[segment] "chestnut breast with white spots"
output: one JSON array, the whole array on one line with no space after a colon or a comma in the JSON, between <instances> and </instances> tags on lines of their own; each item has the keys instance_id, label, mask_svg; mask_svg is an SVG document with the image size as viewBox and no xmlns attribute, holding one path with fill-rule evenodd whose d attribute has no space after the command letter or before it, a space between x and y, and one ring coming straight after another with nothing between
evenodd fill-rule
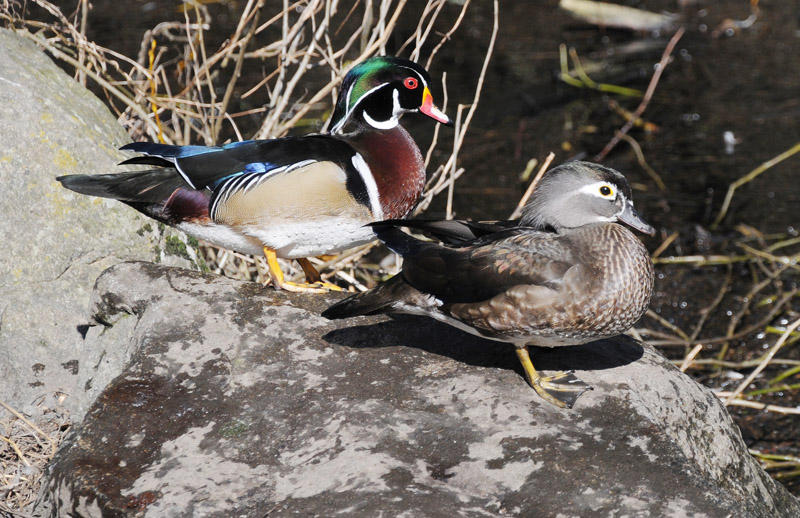
<instances>
[{"instance_id":1,"label":"chestnut breast with white spots","mask_svg":"<svg viewBox=\"0 0 800 518\"><path fill-rule=\"evenodd\" d=\"M425 182L425 172L424 161L420 151L413 139L403 127L399 125L390 130L382 131L367 131L355 135L347 141L364 157L375 180L378 190L384 218L389 219L405 217L418 200L423 190Z\"/></svg>"}]
</instances>

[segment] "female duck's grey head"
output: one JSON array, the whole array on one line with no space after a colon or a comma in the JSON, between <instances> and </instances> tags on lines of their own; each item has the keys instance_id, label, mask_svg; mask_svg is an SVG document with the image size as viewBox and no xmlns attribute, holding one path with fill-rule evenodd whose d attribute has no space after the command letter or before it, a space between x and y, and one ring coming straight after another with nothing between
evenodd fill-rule
<instances>
[{"instance_id":1,"label":"female duck's grey head","mask_svg":"<svg viewBox=\"0 0 800 518\"><path fill-rule=\"evenodd\" d=\"M544 175L524 209L520 224L540 228L551 227L557 231L566 228L574 228L593 223L620 221L639 231L652 235L655 230L634 211L631 189L625 177L615 170L593 163L576 161L567 163L551 170Z\"/></svg>"}]
</instances>

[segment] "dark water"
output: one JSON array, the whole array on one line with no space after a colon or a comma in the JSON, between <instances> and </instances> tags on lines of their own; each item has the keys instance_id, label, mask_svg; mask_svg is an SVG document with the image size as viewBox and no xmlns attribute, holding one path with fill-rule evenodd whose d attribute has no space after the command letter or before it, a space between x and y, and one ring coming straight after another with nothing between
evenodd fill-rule
<instances>
[{"instance_id":1,"label":"dark water","mask_svg":"<svg viewBox=\"0 0 800 518\"><path fill-rule=\"evenodd\" d=\"M749 3L741 0L705 1L650 0L620 2L654 11L680 12L686 31L643 117L659 126L659 131L649 135L635 129L630 134L638 141L649 164L662 176L669 190L661 194L636 161L630 147L622 142L603 163L624 172L630 181L646 189L636 193L637 206L659 229L674 230L687 223L708 224L716 213L729 183L800 140L800 3L794 1L765 3L755 25L734 35L714 37L714 30L726 19L745 19L749 14ZM556 153L555 164L574 157L592 158L625 121L607 106L612 97L631 112L640 102L569 86L557 79L559 43L575 47L583 60L602 61L605 71L590 74L597 80L644 90L670 34L657 38L647 34L598 29L578 21L557 7L557 0L535 1L501 2L500 32L480 103L459 160L467 172L456 188L455 208L459 216L480 219L501 218L512 210L525 187L517 177L531 157L543 159L550 150ZM743 189L736 197L728 224L747 223L769 233L800 227L795 209L800 201L800 187L794 175L800 163L797 159L782 163ZM441 52L431 71L435 78L447 71L450 102L470 103L491 31L491 2L472 2L463 25ZM144 31L161 22L184 20L172 1L132 1L122 14L116 0L95 0L90 14L88 36L101 44L135 57ZM206 46L211 49L229 35L244 2L209 3L215 21ZM411 1L398 25L395 47L414 29L423 1ZM430 123L407 117L404 122L424 144L428 141ZM461 8L454 2L445 8L439 27L446 30ZM724 152L723 133L730 130L739 142L731 155ZM635 43L646 50L622 54ZM252 97L237 110L259 105ZM61 2L68 13L76 2ZM258 115L248 122L253 127L259 123ZM244 72L260 77L253 68Z\"/></svg>"},{"instance_id":2,"label":"dark water","mask_svg":"<svg viewBox=\"0 0 800 518\"><path fill-rule=\"evenodd\" d=\"M796 235L800 228L800 154L788 159L737 191L728 216L718 231L707 232L730 183L800 141L800 1L761 1L759 18L750 28L729 34L715 32L726 19L743 20L750 14L750 3L743 0L701 1L654 0L617 2L656 11L679 12L685 31L643 117L659 128L650 135L637 128L631 130L650 166L662 176L667 188L662 193L638 163L630 146L622 141L603 163L624 172L634 186L637 208L660 232L645 242L652 251L673 231L681 234L665 255L735 252L736 224L746 224L768 234ZM592 159L625 121L608 106L611 98L632 112L640 100L607 95L592 90L575 88L558 80L560 43L576 48L584 62L602 62L602 69L589 74L598 81L644 90L670 36L601 29L581 23L557 8L557 0L501 2L500 32L479 106L459 158L466 172L455 189L454 205L457 216L478 219L504 218L511 212L526 186L518 177L530 158L542 159L553 150L557 163L576 157ZM491 31L491 2L474 0L461 28L441 52L431 71L435 78L447 70L451 115L453 102L470 103ZM670 321L688 330L717 293L726 275L726 267L660 267L653 309ZM130 2L122 14L117 0L95 0L89 20L89 38L134 57L144 31L165 20L183 20L172 2ZM731 408L751 447L788 454L799 454L800 418ZM730 315L741 306L741 295L751 287L753 270L742 263L731 269L732 288L700 336L724 335ZM244 3L210 4L216 22L209 48L229 34ZM729 359L748 359L763 353L763 340L755 335L733 342ZM410 2L396 32L400 43L414 29L423 1ZM424 148L432 131L430 123L408 117L403 121ZM697 376L710 387L730 384L719 370ZM445 31L460 9L454 2L445 8L440 26ZM764 399L787 407L800 404L796 393ZM727 151L722 137L731 131L738 143ZM443 199L432 205L429 216L443 216ZM797 347L779 353L783 358L800 359ZM671 348L664 353L679 359L686 350ZM778 316L794 320L800 306ZM783 287L788 290L799 278L788 275ZM236 109L248 109L259 102L253 98ZM789 483L790 488L800 493L800 483ZM241 123L256 127L258 118ZM258 75L261 71L252 68L244 73Z\"/></svg>"}]
</instances>

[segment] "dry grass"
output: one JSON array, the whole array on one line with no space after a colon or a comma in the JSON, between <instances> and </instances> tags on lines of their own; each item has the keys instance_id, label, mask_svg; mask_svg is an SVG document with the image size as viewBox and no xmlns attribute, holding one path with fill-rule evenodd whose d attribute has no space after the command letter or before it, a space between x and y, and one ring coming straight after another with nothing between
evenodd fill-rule
<instances>
[{"instance_id":1,"label":"dry grass","mask_svg":"<svg viewBox=\"0 0 800 518\"><path fill-rule=\"evenodd\" d=\"M787 234L766 236L750 226L739 225L739 237L733 238L722 254L660 256L680 242L678 232L668 236L653 254L657 272L663 272L667 279L680 271L725 270L724 275L711 275L720 280L715 292L696 295L714 298L693 314L694 322L678 324L667 320L651 309L633 332L634 336L660 348L671 357L683 356L673 361L680 369L711 388L725 405L736 408L732 413L741 424L759 430L754 438L763 450L751 452L774 478L788 484L796 493L800 470L796 432L800 426L791 420L800 417L800 358L795 346L800 340L800 311L797 304L800 291L800 238ZM669 290L685 294L692 300L692 288L667 282ZM779 420L778 416L786 416L791 421Z\"/></svg>"},{"instance_id":2,"label":"dry grass","mask_svg":"<svg viewBox=\"0 0 800 518\"><path fill-rule=\"evenodd\" d=\"M784 414L800 415L800 406L784 406L762 398L784 393L797 402L800 383L788 381L800 377L800 361L779 355L800 339L800 315L793 305L800 290L800 238L787 234L765 236L757 229L741 224L737 229L740 235L732 240L725 253L702 255L678 255L663 257L664 253L676 247L680 237L678 232L667 235L652 254L658 272L663 272L668 267L694 269L727 267L727 274L712 301L699 311L695 321L687 331L650 309L641 323L649 326L631 330L635 337L671 352L675 347L684 349L683 357L674 361L683 370L711 385L723 385L712 380L723 376L740 381L730 390L716 390L719 397L728 405ZM680 27L669 41L636 112L624 115L626 122L594 160L602 160L621 139L631 146L639 163L660 191L667 191L667 186L659 174L648 165L640 146L627 132L640 124L646 132L648 125L641 118L675 47L684 32ZM639 92L614 86L595 83L584 71L576 52L562 44L560 51L561 72L559 78L567 84L580 88L590 88L623 96L636 96ZM735 191L779 163L800 152L800 142L731 183L719 212L710 228L715 230L728 213ZM724 334L705 334L704 330L710 321L727 322ZM742 349L731 345L743 342L764 347L753 356L753 347L744 348L753 357L742 358ZM748 275L734 274L734 267L746 268ZM619 113L621 109L613 99L608 104ZM800 469L782 476L787 478L800 475ZM759 376L768 369L772 377ZM574 67L569 70L568 53Z\"/></svg>"},{"instance_id":3,"label":"dry grass","mask_svg":"<svg viewBox=\"0 0 800 518\"><path fill-rule=\"evenodd\" d=\"M800 378L800 360L780 357L779 353L800 340L800 313L795 309L794 302L800 290L798 281L800 277L800 238L787 234L766 236L754 228L741 224L737 229L740 234L728 247L728 253L708 255L681 255L661 257L666 251L676 246L680 236L678 232L667 235L652 254L658 272L668 265L692 269L726 266L727 275L713 300L698 312L696 320L688 331L662 317L651 308L642 322L651 326L631 330L636 337L668 351L676 347L684 348L683 358L674 361L682 371L691 373L709 383L709 379L725 376L740 381L730 390L716 390L717 395L728 405L784 414L800 415L800 405L793 407L760 400L780 393L798 402L800 383L787 381ZM660 175L648 165L638 142L626 133L639 124L647 131L646 124L641 118L676 45L684 32L680 27L667 44L640 104L633 114L624 114L626 122L594 160L602 160L620 140L626 141L633 150L639 163L660 191L666 191L667 187ZM574 87L589 88L624 96L635 96L638 92L614 86L595 83L585 72L574 49L568 50L574 69L569 70L566 44L560 48L561 80ZM719 212L710 227L715 230L728 213L735 191L774 166L800 152L800 142L731 183ZM742 359L742 350L731 345L742 341L754 344L761 342L763 349L753 357ZM705 335L703 331L709 321L727 322L725 334ZM747 268L748 276L733 274L734 265ZM800 470L782 474L782 479L800 476ZM614 100L608 102L618 113L621 109ZM767 369L774 374L770 378L759 376ZM737 312L726 309L738 305ZM752 354L753 347L745 349Z\"/></svg>"},{"instance_id":4,"label":"dry grass","mask_svg":"<svg viewBox=\"0 0 800 518\"><path fill-rule=\"evenodd\" d=\"M335 102L337 86L352 66L374 55L384 54L401 15L419 20L415 29L395 52L430 67L442 47L460 27L472 0L466 0L453 20L444 20L442 14L448 0L430 0L421 12L410 13L405 0L363 0L352 3L335 0L304 0L276 2L246 0L234 31L218 46L208 44L213 30L220 34L208 2L188 2L183 5L183 22L163 22L145 32L136 56L125 56L86 38L89 0L77 0L75 12L67 12L47 0L30 1L46 15L30 19L22 1L0 0L0 20L19 35L34 42L74 73L76 80L100 93L134 140L148 140L171 144L221 144L225 141L281 137L293 130L304 133L327 130L325 122ZM21 514L35 500L43 469L69 426L69 416L56 405L46 406L41 400L27 416L3 404L6 413L0 412L0 456L3 492L0 513ZM425 153L429 180L415 214L423 212L437 195L451 192L464 169L458 167L458 154L480 99L480 94L498 30L499 3L495 0L492 34L485 53L484 64L468 105L447 106L446 74L442 76L443 108L455 116L456 129L441 134L438 125ZM361 260L375 245L367 245L349 251L331 260L312 259L324 276L352 289L365 289L386 273L384 268ZM265 283L269 280L265 260L202 244L199 252L211 271L231 277ZM289 279L300 277L302 272L289 262L283 264ZM258 77L242 72L252 68L263 71ZM445 157L435 163L433 156Z\"/></svg>"},{"instance_id":5,"label":"dry grass","mask_svg":"<svg viewBox=\"0 0 800 518\"><path fill-rule=\"evenodd\" d=\"M800 315L796 302L800 289L800 238L790 233L768 236L749 226L739 225L736 229L740 235L731 238L721 253L702 255L677 255L662 257L664 253L678 246L680 233L667 235L652 254L657 270L669 277L669 269L696 269L727 268L727 275L712 300L697 312L695 321L688 327L669 321L651 309L640 324L647 326L632 330L635 337L662 348L674 358L676 348L683 349L682 358L675 360L676 365L705 384L712 386L725 405L780 415L800 416L800 361L791 346L800 341ZM627 132L639 124L647 132L647 123L641 117L656 88L660 74L666 68L673 48L684 32L680 28L667 44L641 103L634 113L624 115L626 122L594 160L602 160L621 139L631 146L642 169L648 174L659 191L667 191L667 186L659 174L648 165L640 146ZM572 86L593 89L623 96L634 96L638 92L614 86L595 83L585 72L575 50L568 50L574 69L569 70L567 45L561 45L561 80ZM720 209L710 228L715 231L728 214L736 190L800 151L799 142L730 184ZM784 481L800 477L800 464L796 456L773 452L753 452L774 477ZM724 332L706 333L705 329L710 322L726 324ZM668 286L673 293L689 293L689 287ZM608 103L618 113L622 110L613 100ZM798 445L787 437L794 454Z\"/></svg>"},{"instance_id":6,"label":"dry grass","mask_svg":"<svg viewBox=\"0 0 800 518\"><path fill-rule=\"evenodd\" d=\"M796 308L800 275L800 238L785 235L765 236L751 227L739 226L740 237L732 242L735 252L727 254L676 256L663 257L659 255L672 247L678 235L670 235L656 251L654 261L658 265L696 269L725 267L727 274L710 304L700 310L693 325L686 329L666 320L651 309L643 322L652 326L635 329L635 333L650 344L668 349L684 348L684 357L675 363L682 369L709 381L722 377L738 381L731 389L717 392L726 404L784 414L800 415L800 408L775 404L768 398L772 395L783 395L796 401L800 383L790 381L800 375L800 361L792 358L791 346L800 340L800 314ZM724 333L703 333L709 321L727 322ZM735 346L738 344L759 344L761 348ZM788 351L791 357L782 357L781 351ZM734 276L734 268L739 268L739 274ZM771 376L761 376L766 370ZM746 278L741 271L749 272Z\"/></svg>"},{"instance_id":7,"label":"dry grass","mask_svg":"<svg viewBox=\"0 0 800 518\"><path fill-rule=\"evenodd\" d=\"M55 453L59 444L69 429L71 422L69 414L61 405L66 396L61 393L41 397L26 411L26 415L0 401L0 515L27 516L25 512L37 498L45 467Z\"/></svg>"},{"instance_id":8,"label":"dry grass","mask_svg":"<svg viewBox=\"0 0 800 518\"><path fill-rule=\"evenodd\" d=\"M471 2L466 0L453 20L443 20L442 12L448 0L430 0L421 12L410 13L405 0L384 0L341 3L336 0L312 0L284 1L281 6L261 0L247 0L235 30L217 49L207 43L215 22L205 2L183 4L184 22L163 22L145 33L136 56L125 56L87 40L85 32L88 1L80 0L76 11L68 16L47 0L32 0L50 16L45 20L26 19L6 0L6 9L0 15L9 25L75 71L76 79L101 91L132 137L174 144L220 144L227 140L282 137L296 127L303 132L326 131L325 119L335 101L337 86L352 66L372 55L383 54L401 15L419 20L415 31L406 38L397 53L429 66L454 32L459 29ZM442 78L446 110L455 114L456 131L440 138L438 126L425 156L430 181L414 214L424 211L434 197L446 192L452 200L453 185L463 172L458 166L458 154L477 105L498 28L496 1L493 31L487 46L483 70L475 85L473 98L468 105L447 106L446 74ZM201 252L210 270L231 277L262 282L269 280L264 258L254 258L204 245ZM324 279L336 278L340 284L355 290L374 283L374 268L354 263L361 255L350 252L334 261L317 261ZM290 281L302 277L302 271L290 262L282 262ZM433 149L447 149L441 162L433 163ZM259 123L247 132L239 121L250 121L259 116ZM257 77L241 74L245 67L264 71ZM245 104L260 107L242 109Z\"/></svg>"},{"instance_id":9,"label":"dry grass","mask_svg":"<svg viewBox=\"0 0 800 518\"><path fill-rule=\"evenodd\" d=\"M230 139L279 137L298 127L306 131L325 130L323 120L335 100L336 88L351 66L369 56L383 53L401 15L409 15L405 0L366 0L345 5L333 0L285 0L279 8L262 0L247 0L235 31L220 45L212 49L207 42L215 22L204 2L186 3L182 23L161 23L145 33L137 56L122 56L85 38L88 1L80 0L76 11L67 15L45 0L32 0L50 15L44 20L26 19L18 2L0 0L0 18L74 70L76 80L100 90L133 138L180 144L217 144ZM786 354L800 339L800 317L796 305L800 252L800 238L785 235L765 236L750 227L741 227L731 249L708 255L667 255L680 241L678 233L667 236L653 254L657 268L726 268L727 274L710 303L699 311L691 325L682 327L651 311L632 334L668 351L682 351L675 362L681 369L711 385L723 377L737 382L717 392L725 404L779 414L800 414L800 410L774 399L776 394L787 394L797 401L800 362ZM24 509L36 497L38 476L69 425L69 415L39 401L35 418L24 418L8 409L0 410L3 503L0 511L13 512ZM498 30L495 10L494 28L470 104L444 107L456 121L455 134L436 129L425 155L430 178L415 214L423 213L435 196L446 195L448 216L451 212L455 182L465 171L457 165L459 152L480 97L484 77ZM397 52L430 66L438 51L460 27L471 0L465 1L459 15L444 26L440 15L447 0L431 0L419 17L417 28ZM364 245L330 260L312 259L326 278L354 290L363 290L397 268L397 262L364 260L375 245ZM266 282L268 277L264 260L205 245L200 250L211 271L236 278ZM562 51L562 80L570 84L623 95L642 95L637 92L591 81L574 51L569 53L574 70L568 70L566 46ZM655 74L647 96L612 142L625 139L660 191L668 187L647 164L637 142L625 132L638 122L659 79ZM752 452L776 478L785 480L800 476L800 460L790 454ZM734 190L798 151L797 145L731 185L715 225L726 216ZM726 322L724 332L707 332L708 322ZM264 72L257 80L241 72L255 66ZM285 263L288 278L301 276L302 272ZM439 161L433 162L434 149L448 150ZM744 266L750 274L745 279L733 271ZM734 345L744 342L750 344L748 355ZM258 125L244 129L253 117L259 117ZM242 109L242 100L260 107ZM441 83L447 99L445 74ZM667 48L660 71L666 66ZM354 31L345 31L356 20Z\"/></svg>"}]
</instances>

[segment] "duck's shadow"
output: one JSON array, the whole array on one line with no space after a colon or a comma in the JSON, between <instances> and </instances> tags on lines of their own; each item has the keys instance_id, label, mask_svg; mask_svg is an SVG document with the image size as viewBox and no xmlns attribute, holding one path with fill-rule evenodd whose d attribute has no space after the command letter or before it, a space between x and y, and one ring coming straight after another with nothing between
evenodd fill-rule
<instances>
[{"instance_id":1,"label":"duck's shadow","mask_svg":"<svg viewBox=\"0 0 800 518\"><path fill-rule=\"evenodd\" d=\"M522 375L522 369L513 351L513 345L480 338L428 318L408 315L395 315L390 320L366 325L357 325L334 330L324 335L323 339L333 344L353 348L375 348L405 346L448 357L459 362L475 366L513 370ZM617 367L634 362L643 356L644 350L640 343L629 337L622 335L608 339L600 340L581 345L552 348L530 347L535 367L542 370L599 370Z\"/></svg>"}]
</instances>

